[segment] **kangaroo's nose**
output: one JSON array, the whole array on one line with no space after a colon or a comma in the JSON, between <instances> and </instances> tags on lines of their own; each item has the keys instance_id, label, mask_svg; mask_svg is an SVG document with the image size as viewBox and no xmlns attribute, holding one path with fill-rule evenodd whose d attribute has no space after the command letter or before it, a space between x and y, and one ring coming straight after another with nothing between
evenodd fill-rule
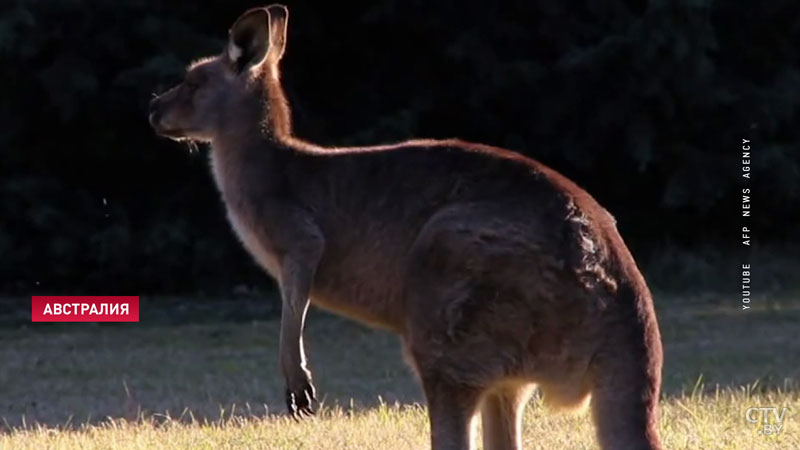
<instances>
[{"instance_id":1,"label":"kangaroo's nose","mask_svg":"<svg viewBox=\"0 0 800 450\"><path fill-rule=\"evenodd\" d=\"M158 97L151 99L149 106L149 122L153 127L157 127L161 115L159 105L159 98Z\"/></svg>"}]
</instances>

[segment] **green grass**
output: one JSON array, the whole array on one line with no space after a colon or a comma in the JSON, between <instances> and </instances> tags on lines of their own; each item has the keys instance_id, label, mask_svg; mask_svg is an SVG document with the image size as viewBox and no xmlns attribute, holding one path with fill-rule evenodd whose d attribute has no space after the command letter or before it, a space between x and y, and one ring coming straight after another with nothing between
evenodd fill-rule
<instances>
[{"instance_id":1,"label":"green grass","mask_svg":"<svg viewBox=\"0 0 800 450\"><path fill-rule=\"evenodd\" d=\"M274 320L246 320L230 311L237 303L210 309L173 310L156 318L157 305L184 304L166 299L147 299L142 306L142 324L89 325L85 324L32 324L10 319L0 331L0 428L0 449L50 449L253 448L266 449L424 449L428 441L427 421L420 391L400 357L399 342L390 335L319 313L310 316L306 336L310 362L324 407L316 419L295 423L283 417L282 384L276 365L278 323ZM667 449L800 449L800 342L797 338L800 319L800 299L776 296L744 314L735 299L713 296L679 299L656 295L666 357L661 429ZM535 397L525 413L525 449L596 449L588 414L552 414ZM745 410L752 406L789 407L782 434L777 438L758 435L745 419Z\"/></svg>"}]
</instances>

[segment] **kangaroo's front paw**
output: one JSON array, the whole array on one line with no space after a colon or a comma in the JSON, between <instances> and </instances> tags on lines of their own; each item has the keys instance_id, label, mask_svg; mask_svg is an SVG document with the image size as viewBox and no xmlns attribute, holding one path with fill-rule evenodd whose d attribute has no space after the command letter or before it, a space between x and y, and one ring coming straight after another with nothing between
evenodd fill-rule
<instances>
[{"instance_id":1,"label":"kangaroo's front paw","mask_svg":"<svg viewBox=\"0 0 800 450\"><path fill-rule=\"evenodd\" d=\"M309 379L295 388L287 387L286 392L286 400L287 408L292 417L299 420L300 419L314 415L313 403L316 399L314 386Z\"/></svg>"}]
</instances>

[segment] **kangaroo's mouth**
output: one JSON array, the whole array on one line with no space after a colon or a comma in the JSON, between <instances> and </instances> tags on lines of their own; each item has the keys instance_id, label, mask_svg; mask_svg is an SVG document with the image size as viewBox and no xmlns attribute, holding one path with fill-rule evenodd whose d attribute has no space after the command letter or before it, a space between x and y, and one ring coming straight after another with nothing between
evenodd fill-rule
<instances>
[{"instance_id":1,"label":"kangaroo's mouth","mask_svg":"<svg viewBox=\"0 0 800 450\"><path fill-rule=\"evenodd\" d=\"M168 127L164 125L161 115L157 112L151 112L149 115L148 120L151 126L157 135L179 141L187 138L188 131L182 128Z\"/></svg>"},{"instance_id":2,"label":"kangaroo's mouth","mask_svg":"<svg viewBox=\"0 0 800 450\"><path fill-rule=\"evenodd\" d=\"M181 141L189 139L187 130L182 129L178 128L166 128L157 123L150 123L153 129L158 136L165 137L177 141Z\"/></svg>"},{"instance_id":3,"label":"kangaroo's mouth","mask_svg":"<svg viewBox=\"0 0 800 450\"><path fill-rule=\"evenodd\" d=\"M154 127L155 131L157 135L171 139L177 141L189 140L188 134L184 130L178 129L161 129Z\"/></svg>"},{"instance_id":4,"label":"kangaroo's mouth","mask_svg":"<svg viewBox=\"0 0 800 450\"><path fill-rule=\"evenodd\" d=\"M186 143L188 146L190 153L197 153L199 150L197 141L191 137L187 131L182 129L169 129L160 127L154 124L152 125L154 130L158 136L164 137L177 142Z\"/></svg>"}]
</instances>

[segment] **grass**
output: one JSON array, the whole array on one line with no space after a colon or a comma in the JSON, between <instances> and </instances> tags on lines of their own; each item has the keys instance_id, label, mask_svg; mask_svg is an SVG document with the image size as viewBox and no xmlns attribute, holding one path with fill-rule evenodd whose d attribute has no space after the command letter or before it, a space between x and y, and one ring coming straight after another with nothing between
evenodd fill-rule
<instances>
[{"instance_id":1,"label":"grass","mask_svg":"<svg viewBox=\"0 0 800 450\"><path fill-rule=\"evenodd\" d=\"M419 388L400 359L399 344L393 336L319 313L310 316L306 336L310 362L324 407L316 419L295 423L283 417L282 384L276 365L278 323L252 307L245 316L232 313L242 303L219 303L217 308L164 299L143 299L141 324L32 324L6 318L0 334L0 412L5 432L0 433L0 449L204 449L246 448L263 449L425 449L428 441L427 420ZM743 314L735 298L708 296L680 299L656 295L666 357L661 428L665 446L671 449L800 449L800 341L796 340L800 313L800 298L775 296ZM525 449L596 449L588 414L551 414L536 397L525 412ZM760 436L745 418L747 407L789 407L780 437Z\"/></svg>"}]
</instances>

